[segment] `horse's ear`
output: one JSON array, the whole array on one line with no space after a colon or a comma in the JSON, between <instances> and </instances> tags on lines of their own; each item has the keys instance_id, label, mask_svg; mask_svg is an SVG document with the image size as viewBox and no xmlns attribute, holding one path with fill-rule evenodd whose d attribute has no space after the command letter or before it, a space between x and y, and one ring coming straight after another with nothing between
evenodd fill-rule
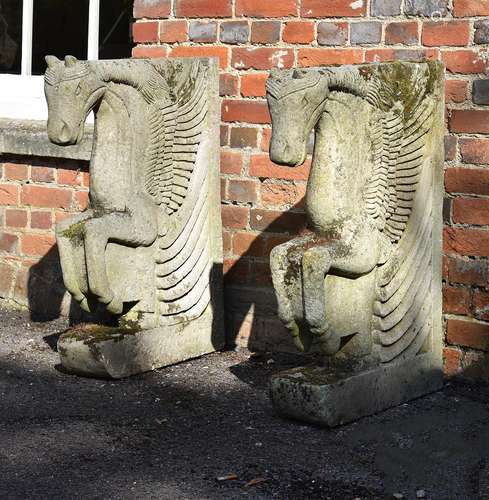
<instances>
[{"instance_id":1,"label":"horse's ear","mask_svg":"<svg viewBox=\"0 0 489 500\"><path fill-rule=\"evenodd\" d=\"M70 55L66 55L68 56L65 56L65 63L66 67L71 67L75 65L78 61L76 57Z\"/></svg>"},{"instance_id":2,"label":"horse's ear","mask_svg":"<svg viewBox=\"0 0 489 500\"><path fill-rule=\"evenodd\" d=\"M44 57L48 67L53 67L62 62L55 56L49 55L48 55Z\"/></svg>"}]
</instances>

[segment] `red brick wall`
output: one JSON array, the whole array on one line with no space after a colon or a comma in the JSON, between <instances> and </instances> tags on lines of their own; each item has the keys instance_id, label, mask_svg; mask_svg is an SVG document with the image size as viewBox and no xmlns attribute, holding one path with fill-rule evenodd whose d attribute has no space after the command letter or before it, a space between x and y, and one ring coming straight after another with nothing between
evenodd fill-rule
<instances>
[{"instance_id":1,"label":"red brick wall","mask_svg":"<svg viewBox=\"0 0 489 500\"><path fill-rule=\"evenodd\" d=\"M76 162L72 160L53 160L30 157L18 157L0 156L0 298L8 299L27 306L46 317L57 317L60 313L68 314L69 301L63 301L64 290L57 251L55 245L54 224L71 214L86 208L88 197L88 162Z\"/></svg>"},{"instance_id":2,"label":"red brick wall","mask_svg":"<svg viewBox=\"0 0 489 500\"><path fill-rule=\"evenodd\" d=\"M488 290L489 214L489 82L484 76L487 66L489 31L489 0L192 0L135 0L134 57L211 55L220 57L222 106L222 189L228 314L235 328L230 333L261 340L279 329L273 318L268 257L271 248L297 232L304 225L303 202L308 166L290 169L273 165L266 156L270 133L270 120L264 96L267 73L270 68L355 63L400 59L421 60L426 58L443 60L447 67L447 123L448 127L446 159L444 306L447 332L446 371L451 374L461 370L474 370L484 363L484 351L489 351L489 294Z\"/></svg>"},{"instance_id":3,"label":"red brick wall","mask_svg":"<svg viewBox=\"0 0 489 500\"><path fill-rule=\"evenodd\" d=\"M419 60L426 58L443 60L447 67L447 111L446 166L444 299L447 346L445 352L447 373L452 374L462 370L472 375L489 363L483 356L489 349L489 294L488 290L489 214L489 82L484 75L487 65L489 32L489 0L134 0L134 57L216 56L220 59L222 104L221 159L226 281L226 303L227 329L230 339L243 343L249 338L254 345L286 343L288 338L277 320L268 264L268 255L273 246L288 239L304 225L303 201L309 165L293 169L276 166L269 161L267 151L270 134L270 121L264 96L264 83L270 68L355 63L400 59ZM34 205L51 213L51 218L76 208L76 197L86 190L86 182L69 187L47 182L8 179L8 164L3 170L0 203L19 210L23 227L8 227L5 208L1 220L5 234L1 239L2 264L13 263L21 270L37 259L26 244L29 238L53 240L49 229L32 229L32 214L37 208L24 207L23 189L41 187L68 192L69 203L62 207L43 207L42 195L34 199ZM53 165L59 180L63 165Z\"/></svg>"}]
</instances>

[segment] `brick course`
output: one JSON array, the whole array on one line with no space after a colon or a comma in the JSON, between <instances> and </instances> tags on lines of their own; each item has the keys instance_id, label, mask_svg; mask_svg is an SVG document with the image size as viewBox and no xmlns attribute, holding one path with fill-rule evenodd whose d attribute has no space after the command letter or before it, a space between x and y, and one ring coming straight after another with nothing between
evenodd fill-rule
<instances>
[{"instance_id":1,"label":"brick course","mask_svg":"<svg viewBox=\"0 0 489 500\"><path fill-rule=\"evenodd\" d=\"M489 323L488 304L489 200L489 81L486 75L489 32L489 0L274 0L136 0L134 6L134 57L218 56L221 70L220 91L222 97L221 158L226 286L228 329L240 343L266 338L271 330L283 332L276 319L267 258L272 247L298 233L304 226L304 196L311 161L298 168L281 167L270 162L267 151L271 135L270 120L264 97L266 77L270 69L398 60L441 59L447 66L446 98L447 110L445 201L444 323L447 328L446 373L452 375L465 371L487 346ZM26 272L30 265L39 261L52 244L53 223L86 205L88 184L87 164L69 165L64 162L33 162L28 158L3 158L0 179L0 294L21 300Z\"/></svg>"}]
</instances>

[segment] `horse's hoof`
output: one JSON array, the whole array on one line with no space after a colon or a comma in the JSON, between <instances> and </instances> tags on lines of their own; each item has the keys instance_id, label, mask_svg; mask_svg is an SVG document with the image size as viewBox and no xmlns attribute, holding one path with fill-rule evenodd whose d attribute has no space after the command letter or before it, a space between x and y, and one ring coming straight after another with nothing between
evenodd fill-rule
<instances>
[{"instance_id":1,"label":"horse's hoof","mask_svg":"<svg viewBox=\"0 0 489 500\"><path fill-rule=\"evenodd\" d=\"M115 315L120 315L123 311L123 302L118 299L114 298L111 302L108 303L106 307L109 312Z\"/></svg>"},{"instance_id":2,"label":"horse's hoof","mask_svg":"<svg viewBox=\"0 0 489 500\"><path fill-rule=\"evenodd\" d=\"M329 356L335 355L340 349L341 345L341 338L326 334L319 338L320 348L321 352Z\"/></svg>"},{"instance_id":3,"label":"horse's hoof","mask_svg":"<svg viewBox=\"0 0 489 500\"><path fill-rule=\"evenodd\" d=\"M90 307L89 306L88 301L86 297L84 297L79 301L79 305L81 309L88 313L91 313Z\"/></svg>"}]
</instances>

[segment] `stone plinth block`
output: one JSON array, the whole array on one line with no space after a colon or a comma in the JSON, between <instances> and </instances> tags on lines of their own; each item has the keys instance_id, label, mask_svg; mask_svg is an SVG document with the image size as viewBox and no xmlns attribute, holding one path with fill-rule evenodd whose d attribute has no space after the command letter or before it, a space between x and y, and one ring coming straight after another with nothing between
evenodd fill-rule
<instances>
[{"instance_id":1,"label":"stone plinth block","mask_svg":"<svg viewBox=\"0 0 489 500\"><path fill-rule=\"evenodd\" d=\"M312 163L306 194L308 229L299 236L273 249L270 262L279 316L291 333L299 350L315 349L322 353L327 370L305 368L274 377L271 391L274 404L282 413L327 425L336 425L402 402L440 387L442 382L441 270L442 199L443 187L444 87L443 66L437 62L415 63L393 63L283 71L273 71L267 83L267 95L272 119L271 158L275 163L296 167L306 161L308 136L314 129L315 139Z\"/></svg>"},{"instance_id":2,"label":"stone plinth block","mask_svg":"<svg viewBox=\"0 0 489 500\"><path fill-rule=\"evenodd\" d=\"M63 62L48 55L44 87L48 104L48 138L62 147L77 144L83 136L85 118L92 109L95 114L94 142L90 162L90 202L87 210L59 223L56 234L65 286L83 310L93 313L102 312L111 318L106 323L75 328L61 336L58 345L62 363L67 369L85 375L121 377L179 362L223 347L222 304L222 251L219 180L219 109L217 61L205 58L98 61L80 61L68 55Z\"/></svg>"}]
</instances>

